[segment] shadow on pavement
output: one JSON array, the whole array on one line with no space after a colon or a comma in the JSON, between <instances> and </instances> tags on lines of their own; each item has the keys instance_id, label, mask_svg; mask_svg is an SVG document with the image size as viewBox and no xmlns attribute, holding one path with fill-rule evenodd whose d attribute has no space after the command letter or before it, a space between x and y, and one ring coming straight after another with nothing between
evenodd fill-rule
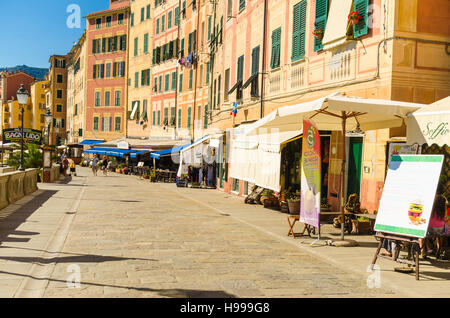
<instances>
[{"instance_id":1,"label":"shadow on pavement","mask_svg":"<svg viewBox=\"0 0 450 318\"><path fill-rule=\"evenodd\" d=\"M30 201L11 214L0 220L0 246L2 242L11 242L11 240L17 241L17 238L8 238L9 235L37 235L40 233L30 232L22 232L22 234L18 234L17 228L23 223L37 210L47 201L59 191L52 190L44 190L44 192L40 194Z\"/></svg>"},{"instance_id":2,"label":"shadow on pavement","mask_svg":"<svg viewBox=\"0 0 450 318\"><path fill-rule=\"evenodd\" d=\"M236 298L236 296L223 291L194 290L186 289L159 289L143 287L124 286L118 285L104 284L92 282L80 282L81 286L90 286L105 287L109 287L128 290L134 290L144 292L155 292L162 296L174 298ZM4 274L9 275L18 276L26 278L27 277L38 281L43 280L47 280L51 282L58 282L66 284L68 282L63 280L58 279L54 279L40 278L29 275L9 272L4 271L0 271L0 274Z\"/></svg>"}]
</instances>

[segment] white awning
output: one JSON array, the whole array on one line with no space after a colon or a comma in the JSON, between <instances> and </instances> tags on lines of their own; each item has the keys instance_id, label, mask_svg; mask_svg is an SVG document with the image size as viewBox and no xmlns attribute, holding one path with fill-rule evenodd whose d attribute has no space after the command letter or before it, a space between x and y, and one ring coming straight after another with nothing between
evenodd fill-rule
<instances>
[{"instance_id":1,"label":"white awning","mask_svg":"<svg viewBox=\"0 0 450 318\"><path fill-rule=\"evenodd\" d=\"M400 127L406 120L407 115L417 110L424 105L411 103L387 100L369 99L354 97L349 97L336 93L319 99L299 104L279 108L268 116L252 124L251 129L247 130L246 134L255 133L260 133L260 131L270 131L275 129L281 132L298 130L302 125L303 119L312 119L317 126L319 130L342 131L342 112L348 117L346 121L346 131L356 130L359 124L361 129L365 131L387 128Z\"/></svg>"},{"instance_id":2,"label":"white awning","mask_svg":"<svg viewBox=\"0 0 450 318\"><path fill-rule=\"evenodd\" d=\"M346 42L346 37L348 22L348 16L350 12L352 4L352 0L331 0L331 3L326 26L323 39L322 38L323 49L326 50L340 45Z\"/></svg>"},{"instance_id":3,"label":"white awning","mask_svg":"<svg viewBox=\"0 0 450 318\"><path fill-rule=\"evenodd\" d=\"M429 105L425 106L408 116L407 131L407 143L410 144L418 143L419 145L426 144L430 145L435 144L439 146L448 145L450 146L450 96L446 98Z\"/></svg>"},{"instance_id":4,"label":"white awning","mask_svg":"<svg viewBox=\"0 0 450 318\"><path fill-rule=\"evenodd\" d=\"M139 103L140 102L136 101L133 104L133 106L132 111L130 115L130 120L134 120L137 110Z\"/></svg>"},{"instance_id":5,"label":"white awning","mask_svg":"<svg viewBox=\"0 0 450 318\"><path fill-rule=\"evenodd\" d=\"M285 142L297 136L302 134L302 129L294 131L265 133L257 135L249 135L239 134L234 136L232 144L230 167L230 176L233 178L246 181L271 190L280 191L281 187L280 180L281 158L281 145ZM245 130L252 125L249 125L242 128Z\"/></svg>"}]
</instances>

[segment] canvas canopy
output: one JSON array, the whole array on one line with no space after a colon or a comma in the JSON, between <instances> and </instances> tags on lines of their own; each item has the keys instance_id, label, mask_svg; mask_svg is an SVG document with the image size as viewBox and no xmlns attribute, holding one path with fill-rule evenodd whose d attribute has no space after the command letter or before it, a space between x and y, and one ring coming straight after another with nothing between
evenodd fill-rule
<instances>
[{"instance_id":1,"label":"canvas canopy","mask_svg":"<svg viewBox=\"0 0 450 318\"><path fill-rule=\"evenodd\" d=\"M416 143L420 145L425 144L430 144L428 145L436 144L441 147L445 145L450 146L450 96L434 103L423 107L408 116L407 129L407 143L412 144Z\"/></svg>"},{"instance_id":2,"label":"canvas canopy","mask_svg":"<svg viewBox=\"0 0 450 318\"><path fill-rule=\"evenodd\" d=\"M323 49L325 50L341 45L347 41L346 32L347 34L348 19L348 15L350 12L352 5L353 0L331 0L330 8L325 30L323 40L322 38Z\"/></svg>"},{"instance_id":3,"label":"canvas canopy","mask_svg":"<svg viewBox=\"0 0 450 318\"><path fill-rule=\"evenodd\" d=\"M337 93L312 101L279 108L267 116L251 125L247 129L246 134L252 133L264 129L267 131L274 129L281 132L298 130L301 127L303 119L312 119L317 126L319 130L341 131L343 127L343 121L344 117L346 130L354 130L358 127L364 131L396 127L400 127L406 120L407 115L419 109L423 105L419 104L395 101L374 99L369 99L354 97L348 97Z\"/></svg>"},{"instance_id":4,"label":"canvas canopy","mask_svg":"<svg viewBox=\"0 0 450 318\"><path fill-rule=\"evenodd\" d=\"M246 135L245 132L248 126L243 126L233 130L233 140L231 154L230 176L233 178L246 181L271 190L280 191L281 186L280 182L281 156L281 145L285 142L297 136L302 134L302 130L291 131L276 133L266 133Z\"/></svg>"}]
</instances>

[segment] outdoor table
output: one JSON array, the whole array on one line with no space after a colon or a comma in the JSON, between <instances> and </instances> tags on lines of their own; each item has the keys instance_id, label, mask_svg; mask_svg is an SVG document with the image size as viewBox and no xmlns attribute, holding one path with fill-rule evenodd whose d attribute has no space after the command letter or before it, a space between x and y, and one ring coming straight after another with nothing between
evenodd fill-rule
<instances>
[{"instance_id":1,"label":"outdoor table","mask_svg":"<svg viewBox=\"0 0 450 318\"><path fill-rule=\"evenodd\" d=\"M370 223L371 232L373 233L375 231L373 231L375 223L377 216L376 214L353 214L357 217L361 217L368 218ZM357 235L359 231L358 229L359 223L357 219L354 221L356 222L357 230Z\"/></svg>"}]
</instances>

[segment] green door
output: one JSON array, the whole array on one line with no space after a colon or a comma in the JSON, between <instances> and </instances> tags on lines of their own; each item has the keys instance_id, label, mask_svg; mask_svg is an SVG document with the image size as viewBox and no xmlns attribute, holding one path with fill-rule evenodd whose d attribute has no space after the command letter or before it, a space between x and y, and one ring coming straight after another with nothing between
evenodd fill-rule
<instances>
[{"instance_id":1,"label":"green door","mask_svg":"<svg viewBox=\"0 0 450 318\"><path fill-rule=\"evenodd\" d=\"M360 195L361 175L362 165L362 153L363 137L350 137L349 147L348 170L347 194L347 198L354 193L358 194L358 198Z\"/></svg>"}]
</instances>

